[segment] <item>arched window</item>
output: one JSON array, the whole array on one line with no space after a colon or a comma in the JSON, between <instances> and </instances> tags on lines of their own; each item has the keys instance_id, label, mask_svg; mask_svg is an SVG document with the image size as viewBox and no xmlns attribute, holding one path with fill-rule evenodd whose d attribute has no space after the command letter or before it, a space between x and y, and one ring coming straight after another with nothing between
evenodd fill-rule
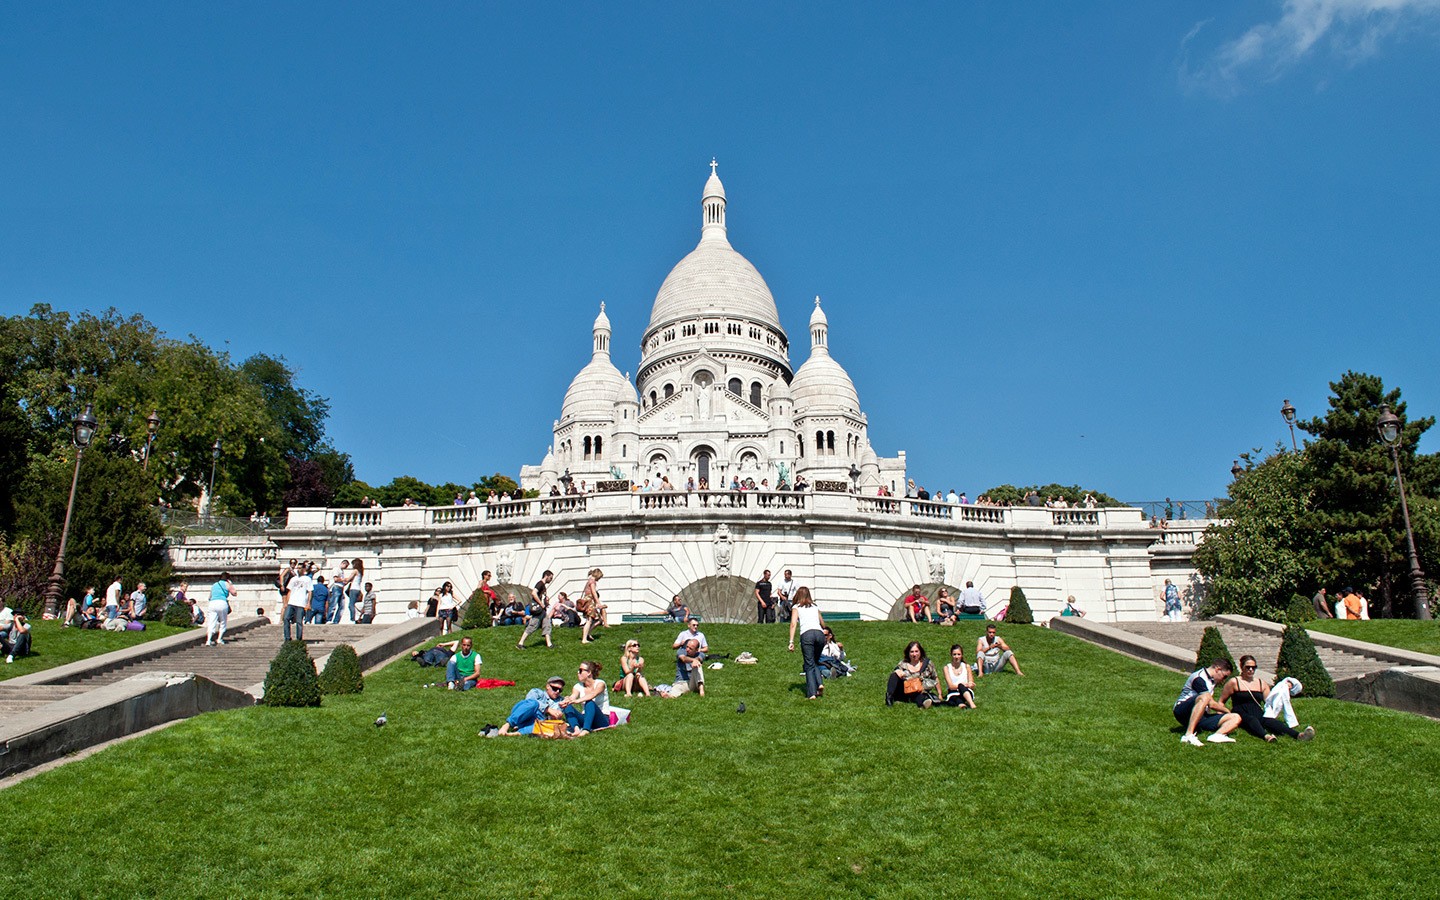
<instances>
[{"instance_id":1,"label":"arched window","mask_svg":"<svg viewBox=\"0 0 1440 900\"><path fill-rule=\"evenodd\" d=\"M758 381L752 383L750 387L750 393L749 402L754 406L760 406L761 400L762 385Z\"/></svg>"},{"instance_id":2,"label":"arched window","mask_svg":"<svg viewBox=\"0 0 1440 900\"><path fill-rule=\"evenodd\" d=\"M587 435L583 440L583 445L584 459L590 459L591 457L592 449L591 438Z\"/></svg>"},{"instance_id":3,"label":"arched window","mask_svg":"<svg viewBox=\"0 0 1440 900\"><path fill-rule=\"evenodd\" d=\"M824 435L823 431L816 431L816 448L817 452L823 452L824 448Z\"/></svg>"},{"instance_id":4,"label":"arched window","mask_svg":"<svg viewBox=\"0 0 1440 900\"><path fill-rule=\"evenodd\" d=\"M835 435L833 431L827 432L827 448L830 453L833 454L835 449Z\"/></svg>"},{"instance_id":5,"label":"arched window","mask_svg":"<svg viewBox=\"0 0 1440 900\"><path fill-rule=\"evenodd\" d=\"M738 378L731 378L727 384L727 390L737 397L742 395L743 387L743 382Z\"/></svg>"},{"instance_id":6,"label":"arched window","mask_svg":"<svg viewBox=\"0 0 1440 900\"><path fill-rule=\"evenodd\" d=\"M657 404L658 397L656 391L651 391L649 395L650 406L652 407Z\"/></svg>"},{"instance_id":7,"label":"arched window","mask_svg":"<svg viewBox=\"0 0 1440 900\"><path fill-rule=\"evenodd\" d=\"M595 436L594 441L594 456L597 460L601 458L602 440L602 436Z\"/></svg>"},{"instance_id":8,"label":"arched window","mask_svg":"<svg viewBox=\"0 0 1440 900\"><path fill-rule=\"evenodd\" d=\"M663 395L666 400L673 395L674 391L673 384L668 383L663 386Z\"/></svg>"},{"instance_id":9,"label":"arched window","mask_svg":"<svg viewBox=\"0 0 1440 900\"><path fill-rule=\"evenodd\" d=\"M663 468L666 464L667 460L665 454L657 452L650 459L650 466L657 469Z\"/></svg>"},{"instance_id":10,"label":"arched window","mask_svg":"<svg viewBox=\"0 0 1440 900\"><path fill-rule=\"evenodd\" d=\"M740 461L740 467L744 470L753 470L758 468L758 456L753 452L748 451L742 454Z\"/></svg>"}]
</instances>

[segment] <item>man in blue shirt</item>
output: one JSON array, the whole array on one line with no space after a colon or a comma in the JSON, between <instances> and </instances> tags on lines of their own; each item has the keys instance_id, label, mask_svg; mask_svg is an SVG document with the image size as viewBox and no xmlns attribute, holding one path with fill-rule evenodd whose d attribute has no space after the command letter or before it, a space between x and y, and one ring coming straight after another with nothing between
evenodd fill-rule
<instances>
[{"instance_id":1,"label":"man in blue shirt","mask_svg":"<svg viewBox=\"0 0 1440 900\"><path fill-rule=\"evenodd\" d=\"M533 733L536 721L542 717L559 719L563 718L563 711L559 704L565 685L565 680L558 676L550 678L543 688L530 689L522 700L515 704L505 722L497 732L492 732L489 736L502 736L520 734L528 735Z\"/></svg>"},{"instance_id":2,"label":"man in blue shirt","mask_svg":"<svg viewBox=\"0 0 1440 900\"><path fill-rule=\"evenodd\" d=\"M703 669L704 654L697 639L689 638L683 647L676 651L676 677L673 687L672 696L693 691L701 697L705 696Z\"/></svg>"}]
</instances>

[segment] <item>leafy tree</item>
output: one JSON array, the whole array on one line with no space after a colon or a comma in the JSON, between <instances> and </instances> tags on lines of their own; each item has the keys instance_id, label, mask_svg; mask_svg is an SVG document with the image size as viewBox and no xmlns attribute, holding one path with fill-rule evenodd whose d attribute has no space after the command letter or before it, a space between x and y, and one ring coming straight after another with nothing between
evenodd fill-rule
<instances>
[{"instance_id":1,"label":"leafy tree","mask_svg":"<svg viewBox=\"0 0 1440 900\"><path fill-rule=\"evenodd\" d=\"M258 353L244 361L239 368L239 375L258 389L271 419L280 430L277 449L284 455L307 459L326 449L324 425L329 415L329 405L327 400L294 384L294 373L282 359Z\"/></svg>"},{"instance_id":2,"label":"leafy tree","mask_svg":"<svg viewBox=\"0 0 1440 900\"><path fill-rule=\"evenodd\" d=\"M1276 663L1277 678L1293 677L1301 682L1305 694L1310 696L1335 697L1335 685L1319 656L1312 638L1301 625L1287 625L1284 630Z\"/></svg>"},{"instance_id":3,"label":"leafy tree","mask_svg":"<svg viewBox=\"0 0 1440 900\"><path fill-rule=\"evenodd\" d=\"M1005 614L1005 622L1012 624L1034 624L1034 616L1022 589L1017 585L1011 588L1008 608Z\"/></svg>"},{"instance_id":4,"label":"leafy tree","mask_svg":"<svg viewBox=\"0 0 1440 900\"><path fill-rule=\"evenodd\" d=\"M1318 617L1311 599L1299 594L1294 594L1285 612L1283 621L1289 624L1301 624L1314 620Z\"/></svg>"},{"instance_id":5,"label":"leafy tree","mask_svg":"<svg viewBox=\"0 0 1440 900\"><path fill-rule=\"evenodd\" d=\"M9 542L0 533L0 595L14 608L32 618L38 619L43 609L43 599L58 547L58 531L52 540L41 540L23 537Z\"/></svg>"},{"instance_id":6,"label":"leafy tree","mask_svg":"<svg viewBox=\"0 0 1440 900\"><path fill-rule=\"evenodd\" d=\"M994 487L982 493L1000 505L1015 506L1025 506L1025 497L1032 489L1044 500L1058 495L1073 505L1082 504L1087 494L1093 496L1098 506L1105 507L1115 507L1125 505L1104 492L1086 489L1077 485L1066 486L1052 483L1041 486L1037 485L1022 487L1005 484Z\"/></svg>"},{"instance_id":7,"label":"leafy tree","mask_svg":"<svg viewBox=\"0 0 1440 900\"><path fill-rule=\"evenodd\" d=\"M1236 663L1218 628L1211 626L1207 626L1202 635L1202 639L1197 650L1196 663L1197 668L1207 667L1217 659L1225 659L1230 665L1232 670L1236 670Z\"/></svg>"},{"instance_id":8,"label":"leafy tree","mask_svg":"<svg viewBox=\"0 0 1440 900\"><path fill-rule=\"evenodd\" d=\"M1295 453L1276 453L1257 465L1245 456L1249 468L1231 485L1231 501L1221 510L1229 524L1209 526L1193 560L1207 582L1200 613L1206 617L1222 613L1241 614L1277 620L1297 587L1312 577L1309 562L1297 539L1309 510L1309 496L1303 484L1304 459Z\"/></svg>"}]
</instances>

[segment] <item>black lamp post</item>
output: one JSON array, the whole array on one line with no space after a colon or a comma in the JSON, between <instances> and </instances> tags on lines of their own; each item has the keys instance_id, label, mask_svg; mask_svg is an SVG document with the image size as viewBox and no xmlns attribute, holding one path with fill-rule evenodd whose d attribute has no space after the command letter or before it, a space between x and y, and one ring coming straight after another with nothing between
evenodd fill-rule
<instances>
[{"instance_id":1,"label":"black lamp post","mask_svg":"<svg viewBox=\"0 0 1440 900\"><path fill-rule=\"evenodd\" d=\"M43 614L43 618L53 618L57 615L64 582L63 572L65 552L78 482L80 460L84 450L92 440L97 424L92 405L87 404L84 409L72 422L74 443L77 449L74 472L55 566L47 584Z\"/></svg>"},{"instance_id":2,"label":"black lamp post","mask_svg":"<svg viewBox=\"0 0 1440 900\"><path fill-rule=\"evenodd\" d=\"M856 465L853 461L848 473L848 474L852 482L852 492L858 494L858 483L861 473Z\"/></svg>"},{"instance_id":3,"label":"black lamp post","mask_svg":"<svg viewBox=\"0 0 1440 900\"><path fill-rule=\"evenodd\" d=\"M206 521L208 522L213 519L213 493L216 468L221 454L221 440L217 438L212 448L212 470L210 474L209 487L207 492L206 513Z\"/></svg>"},{"instance_id":4,"label":"black lamp post","mask_svg":"<svg viewBox=\"0 0 1440 900\"><path fill-rule=\"evenodd\" d=\"M1381 438L1390 448L1394 463L1409 554L1411 585L1417 619L1430 620L1429 597L1414 541L1405 493L1398 452L1401 424L1399 417L1394 414L1387 405L1382 405L1377 427Z\"/></svg>"},{"instance_id":5,"label":"black lamp post","mask_svg":"<svg viewBox=\"0 0 1440 900\"><path fill-rule=\"evenodd\" d=\"M1232 475L1232 479L1238 480L1245 470L1240 465L1237 460L1235 460L1230 471Z\"/></svg>"},{"instance_id":6,"label":"black lamp post","mask_svg":"<svg viewBox=\"0 0 1440 900\"><path fill-rule=\"evenodd\" d=\"M570 493L570 489L573 482L573 477L570 473L567 467L558 479L562 486L563 493L567 495Z\"/></svg>"},{"instance_id":7,"label":"black lamp post","mask_svg":"<svg viewBox=\"0 0 1440 900\"><path fill-rule=\"evenodd\" d=\"M159 426L160 421L157 410L152 412L146 419L147 425L147 435L144 454L144 463L143 468L148 471L148 464L150 457L154 440Z\"/></svg>"},{"instance_id":8,"label":"black lamp post","mask_svg":"<svg viewBox=\"0 0 1440 900\"><path fill-rule=\"evenodd\" d=\"M1283 401L1283 405L1281 409L1281 414L1289 429L1292 442L1292 451L1298 451L1294 430L1294 425L1296 421L1296 409L1287 398Z\"/></svg>"}]
</instances>

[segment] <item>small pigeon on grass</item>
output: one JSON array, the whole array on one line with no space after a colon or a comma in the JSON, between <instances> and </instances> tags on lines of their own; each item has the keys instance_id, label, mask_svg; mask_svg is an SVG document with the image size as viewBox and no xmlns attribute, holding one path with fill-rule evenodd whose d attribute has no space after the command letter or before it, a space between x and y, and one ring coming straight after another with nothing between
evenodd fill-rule
<instances>
[{"instance_id":1,"label":"small pigeon on grass","mask_svg":"<svg viewBox=\"0 0 1440 900\"><path fill-rule=\"evenodd\" d=\"M382 713L375 721L374 724L376 728L381 728L385 726L388 720L386 713Z\"/></svg>"},{"instance_id":2,"label":"small pigeon on grass","mask_svg":"<svg viewBox=\"0 0 1440 900\"><path fill-rule=\"evenodd\" d=\"M737 713L743 714L746 710L746 706L742 700L739 704L736 710Z\"/></svg>"}]
</instances>

